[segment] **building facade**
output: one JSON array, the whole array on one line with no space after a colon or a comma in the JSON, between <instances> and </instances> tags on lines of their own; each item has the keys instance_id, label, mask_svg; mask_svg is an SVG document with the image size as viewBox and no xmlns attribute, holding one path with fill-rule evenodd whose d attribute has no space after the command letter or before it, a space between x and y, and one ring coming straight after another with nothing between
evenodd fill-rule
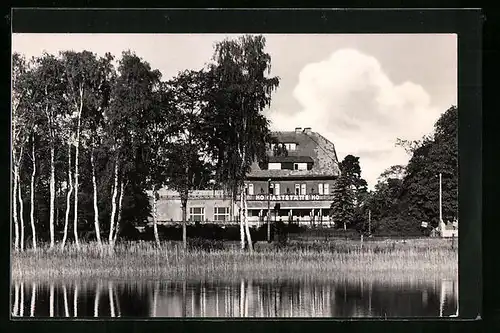
<instances>
[{"instance_id":1,"label":"building facade","mask_svg":"<svg viewBox=\"0 0 500 333\"><path fill-rule=\"evenodd\" d=\"M334 144L310 128L296 128L295 131L279 132L274 132L273 136L277 142L268 147L268 163L263 164L253 163L244 186L247 192L248 210L249 221L255 222L262 221L267 221L267 213L272 220L290 221L304 223L320 223L329 222L329 210L333 199L332 192L334 184L340 173L336 152Z\"/></svg>"},{"instance_id":2,"label":"building facade","mask_svg":"<svg viewBox=\"0 0 500 333\"><path fill-rule=\"evenodd\" d=\"M333 199L332 192L335 181L340 174L339 166L334 144L310 128L297 128L293 131L281 132L273 132L272 135L277 143L268 146L268 162L253 164L245 182L245 189L247 196L248 219L251 224L267 222L268 216L271 221L280 220L284 222L290 221L302 223L329 223L329 210ZM218 222L236 221L239 215L239 201L234 202L221 191L209 191L193 191L190 195L187 206L187 215L189 221ZM159 223L182 221L182 215L180 198L177 192L164 189L159 192L157 204L157 215Z\"/></svg>"}]
</instances>

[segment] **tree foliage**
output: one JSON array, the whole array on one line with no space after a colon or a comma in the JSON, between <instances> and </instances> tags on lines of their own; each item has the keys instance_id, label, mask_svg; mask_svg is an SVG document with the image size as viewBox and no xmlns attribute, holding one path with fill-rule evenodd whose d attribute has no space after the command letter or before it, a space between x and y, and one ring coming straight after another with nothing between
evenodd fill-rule
<instances>
[{"instance_id":1,"label":"tree foliage","mask_svg":"<svg viewBox=\"0 0 500 333\"><path fill-rule=\"evenodd\" d=\"M367 198L367 182L361 176L361 168L359 162L359 158L349 154L339 164L341 174L336 182L333 190L334 198L331 207L331 217L338 227L343 226L345 228L362 224L362 218L365 202Z\"/></svg>"},{"instance_id":2,"label":"tree foliage","mask_svg":"<svg viewBox=\"0 0 500 333\"><path fill-rule=\"evenodd\" d=\"M242 188L245 177L252 163L256 160L265 160L267 143L271 142L269 126L269 122L262 112L264 108L270 105L272 92L279 86L279 77L269 77L271 66L271 56L265 52L265 38L261 36L244 36L237 39L226 39L216 45L212 63L209 67L208 76L208 84L209 90L207 110L204 115L212 156L216 162L216 179L229 191L234 195Z\"/></svg>"},{"instance_id":3,"label":"tree foliage","mask_svg":"<svg viewBox=\"0 0 500 333\"><path fill-rule=\"evenodd\" d=\"M433 227L437 227L439 220L439 174L442 173L442 198L443 218L446 222L458 217L458 107L452 106L442 114L435 124L433 134L425 136L420 140L410 142L403 140L398 140L399 144L406 148L411 157L407 166L393 166L382 173L375 188L370 196L369 203L375 227L384 232L413 233L418 233L422 231L420 227L422 222L428 222Z\"/></svg>"}]
</instances>

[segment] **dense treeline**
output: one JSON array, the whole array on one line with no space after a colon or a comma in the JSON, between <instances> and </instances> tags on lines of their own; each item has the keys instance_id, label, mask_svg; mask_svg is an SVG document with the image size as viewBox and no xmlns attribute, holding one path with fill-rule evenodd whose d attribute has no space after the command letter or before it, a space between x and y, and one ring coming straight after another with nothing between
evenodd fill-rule
<instances>
[{"instance_id":1,"label":"dense treeline","mask_svg":"<svg viewBox=\"0 0 500 333\"><path fill-rule=\"evenodd\" d=\"M439 174L442 173L442 208L444 221L451 221L458 217L458 107L452 106L442 114L435 124L433 133L420 140L415 141L397 140L397 145L405 149L410 155L410 159L407 165L398 165L392 166L383 172L378 179L373 191L367 191L366 183L361 177L359 158L349 155L340 163L341 175L333 191L340 200L333 201L331 209L331 213L337 227L352 228L365 233L394 233L403 235L414 234L428 234L430 229L439 225ZM428 222L429 228L422 228L422 222Z\"/></svg>"},{"instance_id":2,"label":"dense treeline","mask_svg":"<svg viewBox=\"0 0 500 333\"><path fill-rule=\"evenodd\" d=\"M57 245L63 247L71 240L78 248L81 238L96 240L101 248L106 243L113 247L123 229L144 223L152 213L156 238L159 243L156 221L156 199L150 207L148 191L156 198L157 190L166 185L179 191L182 198L183 220L186 221L186 207L189 191L206 187L210 180L215 180L235 198L241 194L241 203L247 203L242 187L245 173L252 161L265 158L265 147L269 140L269 122L260 112L270 103L272 93L279 85L278 77L268 77L272 57L265 52L265 39L261 36L244 36L236 39L226 39L215 46L212 62L200 71L185 71L168 80L162 80L161 73L135 54L126 50L118 60L108 53L102 58L91 52L64 51L56 55L47 54L28 60L19 54L13 54L12 88L12 162L13 239L15 251L37 246L41 242L48 242L51 249ZM245 247L245 231L250 250L252 243L244 209L240 224L242 247ZM186 228L184 223L183 240L186 247Z\"/></svg>"}]
</instances>

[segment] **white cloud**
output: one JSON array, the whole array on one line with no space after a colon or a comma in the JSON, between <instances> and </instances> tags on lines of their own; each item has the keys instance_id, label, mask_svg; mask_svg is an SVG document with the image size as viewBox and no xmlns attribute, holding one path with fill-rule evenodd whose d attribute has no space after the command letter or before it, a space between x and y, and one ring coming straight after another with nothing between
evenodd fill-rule
<instances>
[{"instance_id":1,"label":"white cloud","mask_svg":"<svg viewBox=\"0 0 500 333\"><path fill-rule=\"evenodd\" d=\"M359 156L362 169L362 175L368 182L370 187L374 186L380 173L391 165L408 163L408 156L402 148L395 147L396 138L417 139L430 132L440 113L438 109L431 106L430 96L420 85L410 82L394 84L384 71L377 59L353 49L344 49L334 52L328 59L306 65L299 74L299 81L292 93L303 108L293 115L269 111L273 130L292 130L296 127L312 127L334 143L340 160L348 154Z\"/></svg>"}]
</instances>

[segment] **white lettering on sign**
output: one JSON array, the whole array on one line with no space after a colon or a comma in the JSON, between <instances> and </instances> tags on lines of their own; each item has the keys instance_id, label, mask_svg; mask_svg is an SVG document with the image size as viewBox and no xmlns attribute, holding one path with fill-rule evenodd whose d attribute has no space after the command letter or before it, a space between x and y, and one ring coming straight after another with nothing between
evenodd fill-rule
<instances>
[{"instance_id":1,"label":"white lettering on sign","mask_svg":"<svg viewBox=\"0 0 500 333\"><path fill-rule=\"evenodd\" d=\"M319 200L321 199L320 195L270 195L272 196L264 195L255 195L255 200L259 200L261 201L265 200L276 201L302 201Z\"/></svg>"}]
</instances>

